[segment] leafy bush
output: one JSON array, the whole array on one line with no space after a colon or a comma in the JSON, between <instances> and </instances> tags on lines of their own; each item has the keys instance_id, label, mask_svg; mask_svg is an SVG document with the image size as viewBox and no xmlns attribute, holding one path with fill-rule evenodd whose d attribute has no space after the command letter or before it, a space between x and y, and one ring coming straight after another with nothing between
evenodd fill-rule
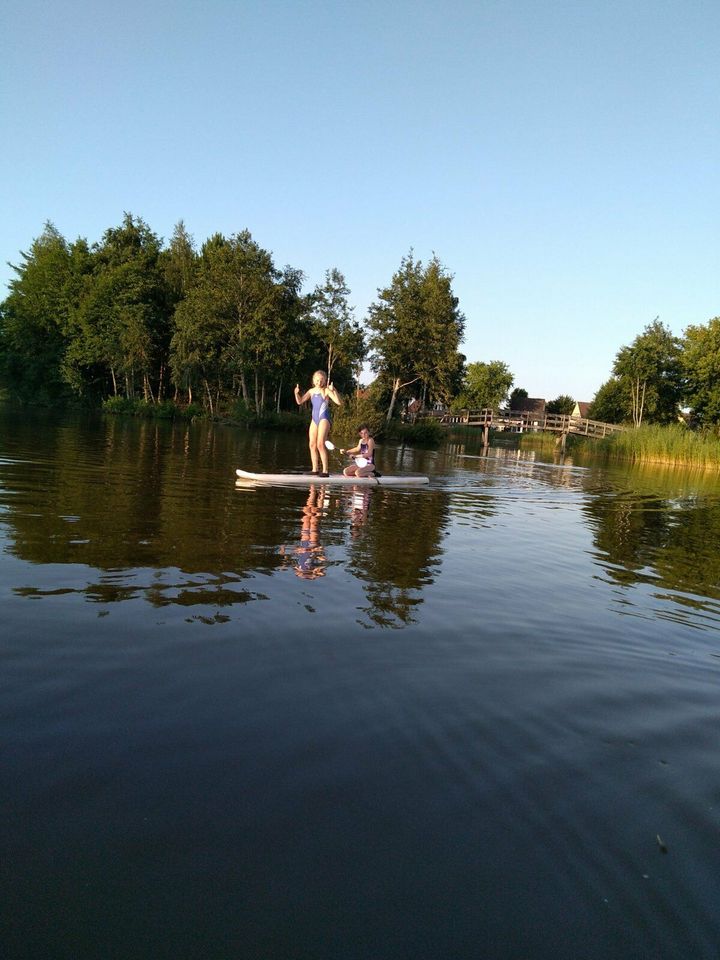
<instances>
[{"instance_id":1,"label":"leafy bush","mask_svg":"<svg viewBox=\"0 0 720 960\"><path fill-rule=\"evenodd\" d=\"M227 411L228 418L243 422L256 418L254 413L250 409L243 399L238 397L230 405Z\"/></svg>"},{"instance_id":2,"label":"leafy bush","mask_svg":"<svg viewBox=\"0 0 720 960\"><path fill-rule=\"evenodd\" d=\"M114 414L133 415L135 411L135 401L129 398L118 396L114 396L106 399L102 402L102 408L105 413Z\"/></svg>"},{"instance_id":3,"label":"leafy bush","mask_svg":"<svg viewBox=\"0 0 720 960\"><path fill-rule=\"evenodd\" d=\"M393 420L385 432L385 437L411 444L434 445L440 444L446 435L446 430L435 420L420 420L414 424L405 424Z\"/></svg>"},{"instance_id":4,"label":"leafy bush","mask_svg":"<svg viewBox=\"0 0 720 960\"><path fill-rule=\"evenodd\" d=\"M114 396L104 400L102 404L103 411L110 414L140 417L146 419L173 419L178 416L187 416L190 408L182 409L173 400L167 400L156 403L149 402L142 399L135 399L118 396ZM197 404L192 406L201 411L201 407Z\"/></svg>"},{"instance_id":5,"label":"leafy bush","mask_svg":"<svg viewBox=\"0 0 720 960\"><path fill-rule=\"evenodd\" d=\"M194 402L189 404L184 408L180 408L179 411L180 415L189 420L204 418L205 414L205 410L201 403Z\"/></svg>"}]
</instances>

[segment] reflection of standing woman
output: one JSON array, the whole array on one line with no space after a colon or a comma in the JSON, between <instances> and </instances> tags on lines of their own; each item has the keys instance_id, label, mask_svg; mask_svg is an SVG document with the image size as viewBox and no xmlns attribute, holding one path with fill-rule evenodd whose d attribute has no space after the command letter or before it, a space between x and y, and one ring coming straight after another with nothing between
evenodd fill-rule
<instances>
[{"instance_id":1,"label":"reflection of standing woman","mask_svg":"<svg viewBox=\"0 0 720 960\"><path fill-rule=\"evenodd\" d=\"M329 399L337 404L341 404L340 398L332 383L328 383L325 373L317 370L313 375L313 386L302 395L297 384L294 393L297 404L301 405L309 399L312 406L312 417L309 429L309 446L312 464L312 473L322 476L328 476L328 454L325 445L325 441L329 436L331 424L329 412ZM318 453L322 464L322 472L319 472Z\"/></svg>"},{"instance_id":2,"label":"reflection of standing woman","mask_svg":"<svg viewBox=\"0 0 720 960\"><path fill-rule=\"evenodd\" d=\"M319 522L323 513L325 488L321 487L317 491L315 486L311 486L307 502L303 510L303 517L300 544L296 551L297 557L296 575L303 579L314 579L325 575L325 558L319 538Z\"/></svg>"}]
</instances>

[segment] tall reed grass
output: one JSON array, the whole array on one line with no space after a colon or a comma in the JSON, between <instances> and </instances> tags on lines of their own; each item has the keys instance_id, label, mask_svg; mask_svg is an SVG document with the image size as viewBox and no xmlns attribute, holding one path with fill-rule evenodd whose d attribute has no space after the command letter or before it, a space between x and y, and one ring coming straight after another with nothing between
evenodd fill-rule
<instances>
[{"instance_id":1,"label":"tall reed grass","mask_svg":"<svg viewBox=\"0 0 720 960\"><path fill-rule=\"evenodd\" d=\"M585 450L604 454L608 457L639 462L660 463L720 469L720 440L711 434L692 431L682 424L664 426L647 425L585 444Z\"/></svg>"}]
</instances>

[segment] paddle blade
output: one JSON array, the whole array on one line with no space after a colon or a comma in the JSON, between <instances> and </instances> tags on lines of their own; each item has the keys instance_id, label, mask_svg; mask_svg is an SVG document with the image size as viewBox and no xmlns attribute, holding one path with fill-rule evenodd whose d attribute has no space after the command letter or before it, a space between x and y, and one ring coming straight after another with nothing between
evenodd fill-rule
<instances>
[{"instance_id":1,"label":"paddle blade","mask_svg":"<svg viewBox=\"0 0 720 960\"><path fill-rule=\"evenodd\" d=\"M359 456L354 458L356 464L359 468L363 468L367 466L369 462L365 457Z\"/></svg>"},{"instance_id":2,"label":"paddle blade","mask_svg":"<svg viewBox=\"0 0 720 960\"><path fill-rule=\"evenodd\" d=\"M325 440L325 446L327 449L332 451L336 449L335 444L328 440Z\"/></svg>"}]
</instances>

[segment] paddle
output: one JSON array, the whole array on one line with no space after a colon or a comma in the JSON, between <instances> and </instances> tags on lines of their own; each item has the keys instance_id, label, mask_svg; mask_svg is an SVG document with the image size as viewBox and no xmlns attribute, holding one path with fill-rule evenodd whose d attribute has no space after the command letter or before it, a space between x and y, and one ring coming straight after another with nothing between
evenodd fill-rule
<instances>
[{"instance_id":1,"label":"paddle","mask_svg":"<svg viewBox=\"0 0 720 960\"><path fill-rule=\"evenodd\" d=\"M369 462L365 457L357 456L353 458L358 467L362 468L367 466ZM337 448L330 440L325 440L325 445L328 450L334 451L338 450L340 454L344 454L345 450L342 448Z\"/></svg>"}]
</instances>

